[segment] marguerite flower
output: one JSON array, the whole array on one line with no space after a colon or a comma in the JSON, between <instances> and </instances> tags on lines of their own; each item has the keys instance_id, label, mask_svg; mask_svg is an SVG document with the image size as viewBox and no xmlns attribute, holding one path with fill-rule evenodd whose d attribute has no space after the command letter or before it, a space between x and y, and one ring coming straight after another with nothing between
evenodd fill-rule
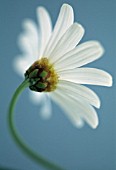
<instances>
[{"instance_id":1,"label":"marguerite flower","mask_svg":"<svg viewBox=\"0 0 116 170\"><path fill-rule=\"evenodd\" d=\"M100 106L100 100L96 93L87 87L82 84L93 85L108 86L112 86L112 78L110 74L102 70L94 68L82 67L87 64L96 60L102 56L104 51L102 45L97 41L88 41L79 45L78 45L84 34L84 28L79 24L74 21L74 15L73 10L71 6L67 4L63 4L60 11L57 21L53 30L52 28L51 19L48 13L45 8L41 7L37 7L37 17L39 26L30 19L24 21L23 25L24 27L24 32L20 35L19 40L19 45L24 54L15 59L14 65L17 71L22 75L23 75L25 71L25 79L29 79L31 92L31 98L37 103L41 103L41 112L46 116L50 115L51 111L51 107L50 98L60 105L64 109L66 114L69 118L72 123L78 127L81 127L84 123L84 121L88 123L92 128L96 128L98 124L98 117L94 107L99 108Z\"/></svg>"}]
</instances>

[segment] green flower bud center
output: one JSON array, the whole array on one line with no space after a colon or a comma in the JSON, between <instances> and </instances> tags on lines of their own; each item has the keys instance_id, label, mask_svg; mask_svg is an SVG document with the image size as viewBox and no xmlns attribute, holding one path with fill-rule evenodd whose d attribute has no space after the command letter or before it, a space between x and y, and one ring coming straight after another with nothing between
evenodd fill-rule
<instances>
[{"instance_id":1,"label":"green flower bud center","mask_svg":"<svg viewBox=\"0 0 116 170\"><path fill-rule=\"evenodd\" d=\"M43 58L33 63L31 67L26 71L25 75L25 79L29 79L30 84L29 88L34 91L41 92L50 92L55 90L58 82L58 76L52 64L50 64L47 58Z\"/></svg>"}]
</instances>

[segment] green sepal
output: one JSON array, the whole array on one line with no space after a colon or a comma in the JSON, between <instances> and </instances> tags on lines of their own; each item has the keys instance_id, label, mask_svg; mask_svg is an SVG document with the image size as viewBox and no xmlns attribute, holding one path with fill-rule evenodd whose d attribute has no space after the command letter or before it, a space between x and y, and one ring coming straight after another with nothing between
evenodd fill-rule
<instances>
[{"instance_id":1,"label":"green sepal","mask_svg":"<svg viewBox=\"0 0 116 170\"><path fill-rule=\"evenodd\" d=\"M31 78L30 81L31 85L33 85L37 83L40 79L41 78Z\"/></svg>"},{"instance_id":2,"label":"green sepal","mask_svg":"<svg viewBox=\"0 0 116 170\"><path fill-rule=\"evenodd\" d=\"M33 71L29 74L29 78L32 78L37 76L39 69L34 69L34 71Z\"/></svg>"},{"instance_id":3,"label":"green sepal","mask_svg":"<svg viewBox=\"0 0 116 170\"><path fill-rule=\"evenodd\" d=\"M47 76L48 74L49 73L43 70L40 74L39 76L43 78Z\"/></svg>"},{"instance_id":4,"label":"green sepal","mask_svg":"<svg viewBox=\"0 0 116 170\"><path fill-rule=\"evenodd\" d=\"M45 83L38 82L40 83L36 84L37 87L43 89L47 87L47 84Z\"/></svg>"}]
</instances>

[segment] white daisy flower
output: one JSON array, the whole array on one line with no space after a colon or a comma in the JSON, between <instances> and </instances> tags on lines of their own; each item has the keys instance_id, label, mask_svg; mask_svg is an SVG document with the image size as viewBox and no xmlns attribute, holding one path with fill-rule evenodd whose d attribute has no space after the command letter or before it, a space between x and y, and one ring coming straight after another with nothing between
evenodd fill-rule
<instances>
[{"instance_id":1,"label":"white daisy flower","mask_svg":"<svg viewBox=\"0 0 116 170\"><path fill-rule=\"evenodd\" d=\"M79 24L74 21L74 15L73 10L71 6L67 4L63 4L60 10L59 15L53 30L52 28L51 19L48 13L44 7L38 7L36 12L37 12L38 25L29 19L24 21L23 25L24 31L19 38L19 45L23 53L23 54L15 59L14 65L16 70L22 75L24 74L25 70L27 70L25 74L26 79L28 78L31 84L30 89L32 90L30 94L32 100L36 103L41 105L41 114L42 112L45 118L49 117L52 111L51 108L51 103L49 97L57 103L64 109L66 114L70 120L75 126L79 127L83 126L84 122L87 122L92 128L96 128L98 124L98 117L94 107L99 108L100 106L100 100L96 93L87 87L82 84L93 85L108 86L112 86L112 78L110 74L102 70L94 68L80 67L96 60L102 56L104 51L102 45L97 41L88 41L79 45L78 45L84 34L84 28Z\"/></svg>"}]
</instances>

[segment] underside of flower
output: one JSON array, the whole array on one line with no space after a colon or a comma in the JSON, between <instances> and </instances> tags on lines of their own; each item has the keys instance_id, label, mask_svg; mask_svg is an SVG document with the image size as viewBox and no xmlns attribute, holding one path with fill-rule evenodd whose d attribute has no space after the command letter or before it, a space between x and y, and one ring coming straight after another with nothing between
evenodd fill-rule
<instances>
[{"instance_id":1,"label":"underside of flower","mask_svg":"<svg viewBox=\"0 0 116 170\"><path fill-rule=\"evenodd\" d=\"M42 59L38 60L32 64L26 72L25 75L25 79L29 79L30 84L29 88L34 91L39 92L50 92L55 90L57 86L58 80L58 76L52 64L50 64L47 58L40 58Z\"/></svg>"},{"instance_id":2,"label":"underside of flower","mask_svg":"<svg viewBox=\"0 0 116 170\"><path fill-rule=\"evenodd\" d=\"M61 106L65 111L71 122L77 127L82 127L85 120L92 128L96 128L99 122L98 117L96 111L93 107L100 108L100 100L95 92L84 85L112 86L112 76L108 73L102 70L95 68L91 68L84 66L100 58L103 54L104 50L101 44L97 41L93 40L89 41L79 44L84 34L84 28L78 23L74 21L74 15L73 8L67 4L63 4L60 10L60 13L53 29L51 19L48 12L44 7L37 7L37 19L39 22L39 24L34 24L33 20L27 19L23 22L24 31L19 37L19 44L22 51L23 52L22 57L18 57L14 65L16 69L21 75L24 74L25 68L29 68L25 74L25 79L27 80L29 88L31 89L31 98L36 104L41 103L41 112L43 117L47 118L51 113L51 104L48 99L49 97ZM36 93L32 92L32 91L41 92L53 92L48 94L42 93Z\"/></svg>"}]
</instances>

